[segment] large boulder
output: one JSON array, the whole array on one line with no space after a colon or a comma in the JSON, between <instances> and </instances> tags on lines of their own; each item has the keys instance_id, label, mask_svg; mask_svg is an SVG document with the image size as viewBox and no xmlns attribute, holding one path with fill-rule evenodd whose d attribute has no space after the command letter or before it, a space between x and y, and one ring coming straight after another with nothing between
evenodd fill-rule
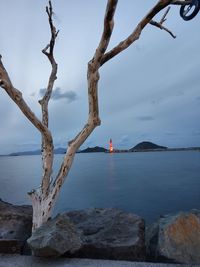
<instances>
[{"instance_id":1,"label":"large boulder","mask_svg":"<svg viewBox=\"0 0 200 267\"><path fill-rule=\"evenodd\" d=\"M57 215L55 218L48 221L34 231L32 235L27 241L31 249L34 256L47 257L57 257L67 252L72 253L81 247L80 232L76 230L66 214L61 215Z\"/></svg>"},{"instance_id":2,"label":"large boulder","mask_svg":"<svg viewBox=\"0 0 200 267\"><path fill-rule=\"evenodd\" d=\"M147 252L149 260L161 261L176 262L181 263L196 264L200 264L200 210L192 210L189 212L181 212L177 214L173 215L169 215L163 216L155 223L147 229L146 238L147 236Z\"/></svg>"},{"instance_id":3,"label":"large boulder","mask_svg":"<svg viewBox=\"0 0 200 267\"><path fill-rule=\"evenodd\" d=\"M82 231L82 240L83 244L79 250L73 254L73 257L94 258L105 259L120 260L145 261L145 242L144 229L145 227L143 219L136 215L129 213L122 212L121 210L115 209L88 209L86 210L78 211L74 211L66 213L77 228Z\"/></svg>"},{"instance_id":4,"label":"large boulder","mask_svg":"<svg viewBox=\"0 0 200 267\"><path fill-rule=\"evenodd\" d=\"M32 207L27 205L18 206L5 202L0 199L0 253L21 253L25 245L27 238L31 237L32 221Z\"/></svg>"},{"instance_id":5,"label":"large boulder","mask_svg":"<svg viewBox=\"0 0 200 267\"><path fill-rule=\"evenodd\" d=\"M26 242L28 238L28 243L31 248L34 255L47 257L52 256L59 256L64 254L71 257L97 258L104 259L128 260L141 261L145 260L145 251L144 220L138 216L130 213L125 213L116 209L91 209L79 211L73 211L59 215L45 223L44 225L34 231L31 237L32 219L32 206L17 206L4 202L0 200L0 253L30 253L31 251L27 249Z\"/></svg>"}]
</instances>

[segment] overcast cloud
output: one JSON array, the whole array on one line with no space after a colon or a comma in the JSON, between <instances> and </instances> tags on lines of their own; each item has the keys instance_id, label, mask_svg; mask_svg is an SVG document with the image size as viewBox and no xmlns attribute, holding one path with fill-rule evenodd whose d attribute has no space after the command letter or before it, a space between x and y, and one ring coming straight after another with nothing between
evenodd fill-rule
<instances>
[{"instance_id":1,"label":"overcast cloud","mask_svg":"<svg viewBox=\"0 0 200 267\"><path fill-rule=\"evenodd\" d=\"M64 92L61 91L61 88L57 87L53 90L51 97L51 101L52 100L68 99L67 100L68 103L75 101L77 99L77 95L76 92L72 91L68 91ZM40 96L43 97L46 91L46 88L41 88L39 91Z\"/></svg>"},{"instance_id":2,"label":"overcast cloud","mask_svg":"<svg viewBox=\"0 0 200 267\"><path fill-rule=\"evenodd\" d=\"M184 22L179 15L179 7L173 5L164 24L178 36L174 39L164 31L149 25L145 29L137 42L125 51L104 65L100 71L99 92L99 106L102 125L96 128L84 145L108 147L109 138L113 139L114 148L130 148L142 141L151 141L164 146L175 147L200 146L200 125L199 121L200 107L200 56L199 52L200 42L199 28L200 22L200 13L192 21ZM88 107L87 84L87 62L92 58L99 41L102 30L106 0L97 1L89 0L62 0L58 1L52 1L55 13L55 24L60 31L56 44L55 55L58 66L58 74L50 105L50 125L54 138L55 146L66 146L68 141L78 133L87 120ZM41 52L48 42L50 37L48 21L45 11L45 7L48 1L44 0L37 1L33 0L0 0L0 53L14 86L21 90L25 99L37 116L41 118L41 108L38 102L45 90L41 89L36 92L36 88L46 88L50 72L50 64L46 58ZM39 148L40 140L40 135L11 100L2 88L0 91L0 154ZM157 1L153 0L144 1L138 0L119 0L115 18L115 26L108 50L116 45L130 34L139 21ZM164 12L155 18L160 19ZM64 89L70 87L70 92Z\"/></svg>"}]
</instances>

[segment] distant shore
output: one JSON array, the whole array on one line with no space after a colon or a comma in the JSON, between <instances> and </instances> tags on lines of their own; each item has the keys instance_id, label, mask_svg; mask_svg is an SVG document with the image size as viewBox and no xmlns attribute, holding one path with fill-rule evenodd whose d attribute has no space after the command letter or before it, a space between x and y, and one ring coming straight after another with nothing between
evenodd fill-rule
<instances>
[{"instance_id":1,"label":"distant shore","mask_svg":"<svg viewBox=\"0 0 200 267\"><path fill-rule=\"evenodd\" d=\"M125 153L140 152L163 152L178 151L200 151L200 147L192 147L190 148L175 148L159 149L147 149L131 150L132 151L128 150L115 150L111 153ZM109 151L106 153L110 153Z\"/></svg>"},{"instance_id":2,"label":"distant shore","mask_svg":"<svg viewBox=\"0 0 200 267\"><path fill-rule=\"evenodd\" d=\"M85 149L79 150L75 153L121 153L140 152L159 152L178 151L200 151L200 147L192 147L172 148L161 146L156 144L148 141L144 141L140 143L139 143L135 146L131 148L127 149L120 149L114 148L112 152L111 152L107 149L103 147L98 146L92 147L88 147ZM20 156L37 155L41 155L41 149L37 149L37 150L30 151L14 152L9 154L1 155L0 156ZM65 154L66 152L66 148L59 147L54 149L54 154Z\"/></svg>"}]
</instances>

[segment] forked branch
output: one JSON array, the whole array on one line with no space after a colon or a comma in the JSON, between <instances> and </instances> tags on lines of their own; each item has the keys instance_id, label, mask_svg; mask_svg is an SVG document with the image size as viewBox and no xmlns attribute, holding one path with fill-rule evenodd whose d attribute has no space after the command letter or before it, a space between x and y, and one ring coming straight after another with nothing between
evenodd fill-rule
<instances>
[{"instance_id":1,"label":"forked branch","mask_svg":"<svg viewBox=\"0 0 200 267\"><path fill-rule=\"evenodd\" d=\"M45 93L43 97L39 102L41 104L42 108L42 114L43 122L48 128L48 103L51 97L52 92L55 80L57 79L56 74L57 76L57 64L54 57L54 48L56 39L59 31L56 30L56 28L53 23L53 11L51 1L49 1L49 6L46 7L46 11L48 16L49 23L51 34L51 38L49 43L42 51L47 57L51 63L52 69L49 79L47 88Z\"/></svg>"},{"instance_id":2,"label":"forked branch","mask_svg":"<svg viewBox=\"0 0 200 267\"><path fill-rule=\"evenodd\" d=\"M103 57L102 56L101 65L102 65L120 53L126 49L131 45L137 40L138 40L140 36L142 31L146 26L146 25L150 23L156 14L157 14L166 7L170 5L171 4L185 4L185 1L162 0L160 0L158 1L158 2L148 13L139 23L133 31L127 38L122 41L112 49L106 53L105 53ZM164 27L163 26L159 24L159 29L160 28L164 29ZM166 31L169 32L169 30L165 28ZM172 33L169 34L173 35ZM158 24L156 25L157 27L158 25Z\"/></svg>"},{"instance_id":3,"label":"forked branch","mask_svg":"<svg viewBox=\"0 0 200 267\"><path fill-rule=\"evenodd\" d=\"M39 102L41 104L42 112L42 121L48 128L49 120L48 104L52 94L53 88L55 81L57 78L57 64L54 57L54 48L56 39L59 31L57 31L55 25L54 27L53 18L53 10L52 5L50 0L49 2L49 6L46 7L46 12L48 16L48 18L51 34L51 38L49 44L41 51L45 54L49 60L51 64L52 68L47 87L46 91L43 97ZM52 170L53 162L53 154L54 156L53 148L54 150L53 142L49 143L43 138L42 139L42 155L43 169L42 184L41 188L44 195L48 195L49 190L49 186L51 179Z\"/></svg>"},{"instance_id":4,"label":"forked branch","mask_svg":"<svg viewBox=\"0 0 200 267\"><path fill-rule=\"evenodd\" d=\"M90 62L93 63L95 69L97 69L100 67L97 63L100 61L106 50L110 41L114 25L114 21L113 19L116 9L118 1L119 0L108 0L104 18L104 26L102 35L100 41L93 58Z\"/></svg>"},{"instance_id":5,"label":"forked branch","mask_svg":"<svg viewBox=\"0 0 200 267\"><path fill-rule=\"evenodd\" d=\"M153 20L152 20L149 22L150 24L161 29L161 30L165 30L167 32L174 38L176 38L176 37L169 29L164 26L163 27L163 23L167 20L166 17L170 9L170 7L168 7L166 11L160 21L161 22L157 22Z\"/></svg>"}]
</instances>

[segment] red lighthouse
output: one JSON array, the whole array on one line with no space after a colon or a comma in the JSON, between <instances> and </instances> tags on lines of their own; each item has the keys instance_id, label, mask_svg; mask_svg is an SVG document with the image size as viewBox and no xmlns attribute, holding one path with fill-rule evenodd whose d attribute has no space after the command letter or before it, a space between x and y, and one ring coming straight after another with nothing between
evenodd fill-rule
<instances>
[{"instance_id":1,"label":"red lighthouse","mask_svg":"<svg viewBox=\"0 0 200 267\"><path fill-rule=\"evenodd\" d=\"M113 152L113 148L112 139L110 139L109 146L109 152L112 153Z\"/></svg>"}]
</instances>

